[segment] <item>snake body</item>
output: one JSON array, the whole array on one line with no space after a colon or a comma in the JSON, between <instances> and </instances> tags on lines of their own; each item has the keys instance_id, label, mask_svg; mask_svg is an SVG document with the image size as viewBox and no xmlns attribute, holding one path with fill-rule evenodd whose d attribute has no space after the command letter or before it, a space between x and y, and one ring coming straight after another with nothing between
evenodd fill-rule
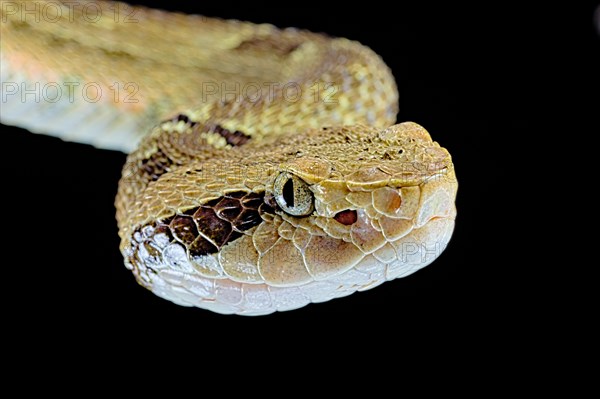
<instances>
[{"instance_id":1,"label":"snake body","mask_svg":"<svg viewBox=\"0 0 600 399\"><path fill-rule=\"evenodd\" d=\"M34 104L43 117L33 117L27 101L3 103L2 122L102 147L132 151L123 170L116 199L117 217L124 261L140 284L172 302L228 314L258 315L301 307L311 302L320 302L377 286L384 281L408 275L432 262L443 251L453 232L457 184L450 155L420 126L412 122L394 125L398 107L396 86L390 70L374 52L354 41L297 30L178 14L108 2L84 2L91 6L68 9L68 2L10 2L26 8L25 3L60 4L69 12L48 21L29 21L16 11L2 6L2 82L61 82L94 83L106 92L119 81L137 101L125 101L119 95L93 103L79 99ZM102 17L91 23L88 13L93 5ZM124 23L126 14L134 23Z\"/></svg>"}]
</instances>

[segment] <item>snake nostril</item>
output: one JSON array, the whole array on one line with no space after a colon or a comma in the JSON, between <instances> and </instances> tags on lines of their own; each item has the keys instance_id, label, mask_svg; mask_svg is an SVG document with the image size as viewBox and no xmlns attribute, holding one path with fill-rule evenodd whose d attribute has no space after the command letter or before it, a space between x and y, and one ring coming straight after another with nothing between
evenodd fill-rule
<instances>
[{"instance_id":1,"label":"snake nostril","mask_svg":"<svg viewBox=\"0 0 600 399\"><path fill-rule=\"evenodd\" d=\"M335 220L342 224L346 225L350 225L354 224L357 220L357 214L356 210L346 210L336 214L334 217Z\"/></svg>"}]
</instances>

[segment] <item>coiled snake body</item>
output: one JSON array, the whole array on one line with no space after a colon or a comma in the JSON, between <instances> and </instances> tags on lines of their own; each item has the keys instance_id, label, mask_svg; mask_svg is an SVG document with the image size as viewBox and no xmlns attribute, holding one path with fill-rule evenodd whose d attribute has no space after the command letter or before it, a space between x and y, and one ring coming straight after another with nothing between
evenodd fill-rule
<instances>
[{"instance_id":1,"label":"coiled snake body","mask_svg":"<svg viewBox=\"0 0 600 399\"><path fill-rule=\"evenodd\" d=\"M408 275L432 262L446 246L454 227L456 184L450 154L436 143L422 127L411 122L394 125L397 111L397 91L391 72L374 52L355 42L293 29L170 13L109 2L83 2L87 7L70 8L68 2L3 2L1 51L3 94L2 122L102 147L130 151L119 186L116 205L122 255L139 283L158 295L179 304L199 307L222 313L257 315L298 308L312 302L320 302L377 286L384 281ZM21 102L15 89L41 82L41 87L70 87L73 91L53 101ZM39 20L24 18L25 3L35 3L49 15ZM89 88L105 94L90 102ZM77 95L79 86L88 90Z\"/></svg>"}]
</instances>

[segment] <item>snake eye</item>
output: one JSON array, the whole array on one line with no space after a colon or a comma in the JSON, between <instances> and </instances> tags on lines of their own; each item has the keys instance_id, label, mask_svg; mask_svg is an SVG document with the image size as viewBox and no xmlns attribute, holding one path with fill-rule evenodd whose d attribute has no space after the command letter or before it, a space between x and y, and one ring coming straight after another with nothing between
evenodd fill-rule
<instances>
[{"instance_id":1,"label":"snake eye","mask_svg":"<svg viewBox=\"0 0 600 399\"><path fill-rule=\"evenodd\" d=\"M308 184L293 174L287 172L283 172L275 179L274 186L274 196L277 203L282 210L291 215L296 216L306 216L313 212L314 208L314 198Z\"/></svg>"}]
</instances>

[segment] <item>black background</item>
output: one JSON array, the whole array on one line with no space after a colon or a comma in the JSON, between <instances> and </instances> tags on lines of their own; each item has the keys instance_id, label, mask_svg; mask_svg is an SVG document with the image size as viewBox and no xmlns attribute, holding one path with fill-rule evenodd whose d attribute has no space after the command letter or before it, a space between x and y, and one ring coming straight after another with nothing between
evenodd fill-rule
<instances>
[{"instance_id":1,"label":"black background","mask_svg":"<svg viewBox=\"0 0 600 399\"><path fill-rule=\"evenodd\" d=\"M525 9L521 6L486 5L442 6L416 1L399 2L393 12L383 3L366 2L361 8L346 5L338 12L322 10L318 2L281 2L273 6L259 1L236 5L228 2L140 1L136 3L185 12L298 27L358 40L380 54L395 74L401 95L398 121L414 121L423 125L453 156L459 182L457 225L452 241L438 260L421 271L366 292L293 311L254 318L218 315L204 310L176 306L139 287L121 261L113 203L125 155L33 134L17 128L2 126L4 170L2 192L10 204L4 207L5 229L11 230L3 245L15 260L2 259L3 267L10 271L4 283L17 291L8 302L20 310L19 318L43 324L45 333L83 339L101 332L103 339L129 340L170 332L189 340L190 335L217 337L226 332L257 332L265 339L296 328L311 338L335 341L339 330L351 335L358 327L373 335L368 339L392 342L403 329L421 328L423 322L434 322L440 331L453 329L463 321L482 322L510 313L506 305L516 293L518 284L499 283L523 267L516 252L507 250L511 242L505 233L522 229L507 212L504 194L514 179L506 163L518 155L506 149L515 147L515 137L536 132L537 120L530 103L546 92L547 79L542 77L541 56L553 48L559 35L550 32L557 21L549 21L542 9ZM592 6L577 27L588 35L584 43L597 47L592 24Z\"/></svg>"}]
</instances>

